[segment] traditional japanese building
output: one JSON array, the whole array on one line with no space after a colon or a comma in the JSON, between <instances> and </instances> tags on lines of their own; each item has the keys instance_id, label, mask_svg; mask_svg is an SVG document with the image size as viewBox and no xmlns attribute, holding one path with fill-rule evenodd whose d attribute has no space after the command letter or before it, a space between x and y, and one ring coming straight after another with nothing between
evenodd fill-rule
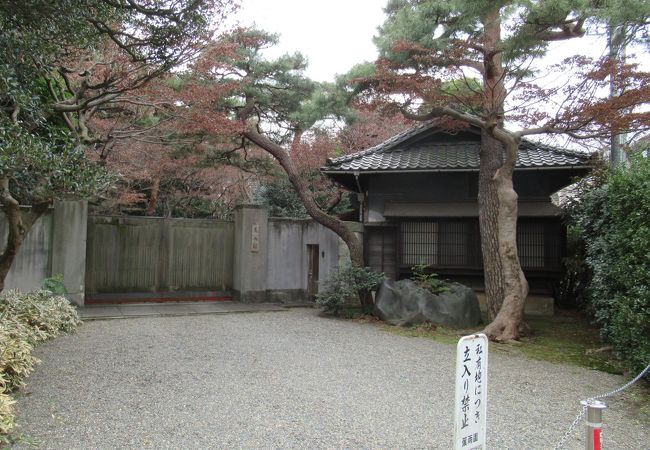
<instances>
[{"instance_id":1,"label":"traditional japanese building","mask_svg":"<svg viewBox=\"0 0 650 450\"><path fill-rule=\"evenodd\" d=\"M477 204L480 136L479 130L470 127L455 131L444 130L431 123L425 123L366 150L329 160L321 171L347 189L357 192L362 205L361 219L365 227L365 254L367 265L395 279L408 275L415 264L426 264L443 277L463 282L479 290L483 287L482 263ZM514 186L519 196L518 244L521 263L531 287L531 293L550 294L560 274L566 245L566 231L560 216L560 209L551 202L551 195L572 183L575 178L587 174L590 168L590 156L579 152L553 147L530 141L522 141L514 175Z\"/></svg>"}]
</instances>

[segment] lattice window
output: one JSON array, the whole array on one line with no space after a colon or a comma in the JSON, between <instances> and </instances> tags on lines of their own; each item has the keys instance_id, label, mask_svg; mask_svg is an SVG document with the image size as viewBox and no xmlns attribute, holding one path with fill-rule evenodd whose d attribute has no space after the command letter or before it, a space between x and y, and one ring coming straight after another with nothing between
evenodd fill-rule
<instances>
[{"instance_id":1,"label":"lattice window","mask_svg":"<svg viewBox=\"0 0 650 450\"><path fill-rule=\"evenodd\" d=\"M537 222L525 222L521 221L518 223L517 234L518 251L520 262L522 268L529 268L542 269L546 267L545 229L545 224Z\"/></svg>"},{"instance_id":2,"label":"lattice window","mask_svg":"<svg viewBox=\"0 0 650 450\"><path fill-rule=\"evenodd\" d=\"M464 267L470 265L470 250L469 246L472 245L470 232L472 223L465 221L441 221L439 224L439 237L440 245L439 252L440 256L439 261L439 265L444 266L449 266Z\"/></svg>"},{"instance_id":3,"label":"lattice window","mask_svg":"<svg viewBox=\"0 0 650 450\"><path fill-rule=\"evenodd\" d=\"M407 266L412 266L421 264L428 265L438 265L438 254L439 250L438 241L438 223L431 221L406 221L401 223L401 264Z\"/></svg>"},{"instance_id":4,"label":"lattice window","mask_svg":"<svg viewBox=\"0 0 650 450\"><path fill-rule=\"evenodd\" d=\"M464 268L479 269L482 265L478 219L448 219L444 218L415 221L402 221L400 230L401 267L408 267L423 264L439 268ZM519 221L517 233L518 252L523 269L556 270L561 269L561 260L563 240L562 225L558 221L528 219Z\"/></svg>"}]
</instances>

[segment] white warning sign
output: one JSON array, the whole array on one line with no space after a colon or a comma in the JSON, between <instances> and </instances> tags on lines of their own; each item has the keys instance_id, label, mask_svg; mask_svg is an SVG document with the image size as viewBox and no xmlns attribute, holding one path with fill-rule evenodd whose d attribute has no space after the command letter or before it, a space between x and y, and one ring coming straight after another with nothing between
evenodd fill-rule
<instances>
[{"instance_id":1,"label":"white warning sign","mask_svg":"<svg viewBox=\"0 0 650 450\"><path fill-rule=\"evenodd\" d=\"M488 349L488 340L484 333L461 337L457 345L455 389L455 411L454 450L473 450L486 448L486 428Z\"/></svg>"}]
</instances>

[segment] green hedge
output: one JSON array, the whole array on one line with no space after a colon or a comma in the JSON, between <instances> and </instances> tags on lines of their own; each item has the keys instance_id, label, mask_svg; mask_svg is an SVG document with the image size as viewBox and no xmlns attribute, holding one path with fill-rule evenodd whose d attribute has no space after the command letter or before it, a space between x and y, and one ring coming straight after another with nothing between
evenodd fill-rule
<instances>
[{"instance_id":1,"label":"green hedge","mask_svg":"<svg viewBox=\"0 0 650 450\"><path fill-rule=\"evenodd\" d=\"M593 273L587 291L588 306L601 330L602 337L613 345L617 352L627 363L632 371L640 371L650 363L650 159L637 156L631 162L630 167L611 170L602 185L587 191L573 212L575 223L585 242L586 262Z\"/></svg>"},{"instance_id":2,"label":"green hedge","mask_svg":"<svg viewBox=\"0 0 650 450\"><path fill-rule=\"evenodd\" d=\"M16 291L4 292L0 294L0 444L10 443L8 435L14 426L15 417L12 406L14 402L10 394L16 389L24 386L26 377L31 373L38 361L31 353L38 343L65 333L73 332L81 322L75 309L66 298L45 290L35 292L23 293Z\"/></svg>"}]
</instances>

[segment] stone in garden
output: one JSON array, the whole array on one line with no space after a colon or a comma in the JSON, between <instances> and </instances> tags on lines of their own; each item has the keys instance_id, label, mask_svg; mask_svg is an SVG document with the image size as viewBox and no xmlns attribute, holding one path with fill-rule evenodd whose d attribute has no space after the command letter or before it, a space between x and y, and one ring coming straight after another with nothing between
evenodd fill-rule
<instances>
[{"instance_id":1,"label":"stone in garden","mask_svg":"<svg viewBox=\"0 0 650 450\"><path fill-rule=\"evenodd\" d=\"M387 280L380 286L375 299L375 313L383 320L394 325L406 326L429 322L452 328L467 328L481 324L481 315L477 296L471 288L458 283L449 283L450 291L438 294L434 294L416 285L411 279L397 281Z\"/></svg>"}]
</instances>

